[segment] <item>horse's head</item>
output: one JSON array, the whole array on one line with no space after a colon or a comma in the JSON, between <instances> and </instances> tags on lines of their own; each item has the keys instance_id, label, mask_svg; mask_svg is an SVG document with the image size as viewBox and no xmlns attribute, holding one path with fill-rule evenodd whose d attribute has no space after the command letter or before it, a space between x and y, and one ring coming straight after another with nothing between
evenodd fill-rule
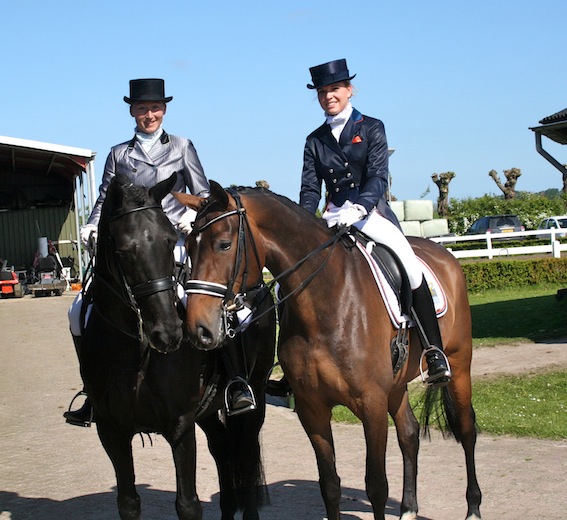
<instances>
[{"instance_id":1,"label":"horse's head","mask_svg":"<svg viewBox=\"0 0 567 520\"><path fill-rule=\"evenodd\" d=\"M186 245L192 264L191 279L186 287L188 292L186 327L199 349L214 349L221 345L233 327L234 312L240 309L245 300L262 281L262 262L253 239L253 229L237 193L231 195L216 182L211 181L211 194L207 199L185 194L173 194L179 201L197 211L192 233L187 238Z\"/></svg>"},{"instance_id":2,"label":"horse's head","mask_svg":"<svg viewBox=\"0 0 567 520\"><path fill-rule=\"evenodd\" d=\"M141 339L146 338L150 346L163 353L173 351L180 347L183 334L183 324L176 311L177 296L176 292L174 250L178 235L161 208L161 200L172 190L175 180L175 175L149 189L123 182L117 177L109 186L101 215L95 280L102 276L104 284L99 285L118 296L122 306L127 305L137 317Z\"/></svg>"}]
</instances>

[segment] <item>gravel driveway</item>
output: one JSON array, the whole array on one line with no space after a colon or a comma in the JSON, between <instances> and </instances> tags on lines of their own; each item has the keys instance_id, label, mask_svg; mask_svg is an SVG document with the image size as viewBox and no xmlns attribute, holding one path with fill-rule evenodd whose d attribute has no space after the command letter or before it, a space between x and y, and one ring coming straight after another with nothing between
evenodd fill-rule
<instances>
[{"instance_id":1,"label":"gravel driveway","mask_svg":"<svg viewBox=\"0 0 567 520\"><path fill-rule=\"evenodd\" d=\"M99 442L95 428L80 428L66 425L62 417L72 396L81 386L77 362L68 329L66 312L75 294L67 293L60 297L36 298L28 296L18 300L0 300L0 520L118 519L113 469ZM484 519L564 519L567 496L564 477L567 473L567 441L547 441L480 435L477 447L477 471L484 497L481 509ZM272 502L263 512L263 518L271 520L322 520L325 515L318 487L318 477L313 452L294 412L275 402L268 407L262 439L266 475ZM419 483L420 519L450 520L464 518L466 512L464 459L460 444L434 437L432 442L423 442L421 446ZM162 437L153 435L151 443L138 437L133 441L138 486L142 499L143 517L147 519L174 519L175 480L170 448ZM364 437L360 426L336 425L334 429L337 452L337 463L343 486L342 518L369 520L373 518L364 490ZM553 343L476 350L473 364L475 377L499 371L514 372L527 365L532 368L554 364L567 366L567 344ZM220 519L216 473L203 436L199 430L198 488L207 520ZM388 449L388 470L390 489L387 519L397 518L402 482L401 458L392 429Z\"/></svg>"}]
</instances>

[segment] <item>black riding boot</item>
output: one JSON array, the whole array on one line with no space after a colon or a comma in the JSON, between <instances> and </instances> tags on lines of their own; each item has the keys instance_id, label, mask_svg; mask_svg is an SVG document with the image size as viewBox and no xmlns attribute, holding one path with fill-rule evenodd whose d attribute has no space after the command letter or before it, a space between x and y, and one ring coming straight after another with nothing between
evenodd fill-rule
<instances>
[{"instance_id":1,"label":"black riding boot","mask_svg":"<svg viewBox=\"0 0 567 520\"><path fill-rule=\"evenodd\" d=\"M89 399L84 389L74 396L69 406L69 410L62 415L65 417L67 423L78 426L86 427L90 427L92 422L94 422L93 413L93 409ZM81 358L80 352L81 348L81 336L72 336L79 362ZM71 407L76 398L82 396L86 396L85 402L79 409L72 411Z\"/></svg>"},{"instance_id":2,"label":"black riding boot","mask_svg":"<svg viewBox=\"0 0 567 520\"><path fill-rule=\"evenodd\" d=\"M272 379L268 380L266 387L266 393L272 396L279 397L286 397L292 394L293 391L285 375L279 380L274 380Z\"/></svg>"},{"instance_id":3,"label":"black riding boot","mask_svg":"<svg viewBox=\"0 0 567 520\"><path fill-rule=\"evenodd\" d=\"M238 337L228 342L222 347L222 353L228 379L225 390L225 404L228 417L229 416L237 415L257 409L256 401L252 390L247 381L247 374L244 368L244 354L241 342L241 338Z\"/></svg>"},{"instance_id":4,"label":"black riding boot","mask_svg":"<svg viewBox=\"0 0 567 520\"><path fill-rule=\"evenodd\" d=\"M442 386L448 384L451 378L451 372L448 361L443 351L442 341L432 297L427 282L423 278L422 285L413 291L413 305L414 317L417 322L418 332L424 351L424 355L428 365L428 371L427 378L423 380L427 385Z\"/></svg>"}]
</instances>

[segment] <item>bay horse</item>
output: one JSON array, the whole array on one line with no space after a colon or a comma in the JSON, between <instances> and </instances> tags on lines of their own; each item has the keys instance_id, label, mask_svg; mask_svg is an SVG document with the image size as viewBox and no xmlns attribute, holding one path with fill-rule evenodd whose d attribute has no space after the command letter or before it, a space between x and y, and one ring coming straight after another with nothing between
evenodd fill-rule
<instances>
[{"instance_id":1,"label":"bay horse","mask_svg":"<svg viewBox=\"0 0 567 520\"><path fill-rule=\"evenodd\" d=\"M161 208L161 200L172 190L175 175L149 189L123 182L117 177L110 183L102 209L94 273L83 306L84 313L88 302L92 302L89 319L84 327L80 352L80 365L86 391L91 400L99 438L114 467L117 483L119 516L124 520L138 519L141 515L140 497L136 491L131 441L135 434L156 432L163 435L171 446L176 472L176 509L178 517L184 520L201 520L202 507L196 492L196 452L195 421L199 424L207 435L209 448L217 466L220 486L220 504L223 520L232 520L237 510L244 510L243 519L258 520L258 510L267 500L258 436L265 417L265 381L273 363L275 347L275 312L267 312L244 332L227 339L246 346L246 360L250 367L250 383L256 394L257 410L227 418L221 413L227 376L219 359L220 351L205 353L189 342L184 327L176 290L174 250L178 235ZM272 308L271 298L257 307Z\"/></svg>"},{"instance_id":2,"label":"bay horse","mask_svg":"<svg viewBox=\"0 0 567 520\"><path fill-rule=\"evenodd\" d=\"M210 345L224 342L223 316L235 295L246 295L246 277L253 277L265 266L280 284L285 303L280 322L278 358L295 396L296 411L315 452L320 478L320 486L328 520L338 520L340 516L340 480L337 473L331 425L331 409L338 404L346 406L361 420L366 440L366 490L376 519L384 519L388 490L385 462L389 412L394 421L404 462L403 493L400 516L405 520L417 518L417 464L420 428L408 400L408 383L420 374L421 345L413 328L410 334L408 360L394 376L392 366L391 342L396 333L366 261L356 248L346 246L339 233L335 234L325 223L288 199L261 188L242 188L226 191L213 181L210 198L205 199L181 194L177 198L198 212L193 231L185 244L196 264L191 278L232 290L212 296L189 295L186 324L194 339ZM464 275L457 260L442 247L427 239L409 238L418 256L430 266L446 292L448 308L440 323L444 345L453 373L449 386L441 389L447 421L452 434L463 446L466 460L468 519L480 519L481 492L476 477L474 453L477 433L473 407L470 370L472 354L471 318ZM432 408L426 407L427 425ZM445 463L440 453L439 464Z\"/></svg>"}]
</instances>

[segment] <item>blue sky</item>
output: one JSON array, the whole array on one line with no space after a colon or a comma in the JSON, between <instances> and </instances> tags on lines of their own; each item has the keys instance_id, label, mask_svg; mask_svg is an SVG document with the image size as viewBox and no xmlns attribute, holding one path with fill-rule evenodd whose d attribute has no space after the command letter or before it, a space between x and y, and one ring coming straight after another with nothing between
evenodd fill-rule
<instances>
[{"instance_id":1,"label":"blue sky","mask_svg":"<svg viewBox=\"0 0 567 520\"><path fill-rule=\"evenodd\" d=\"M29 2L2 2L2 29L0 33L3 96L1 135L91 149L98 154L95 167L98 184L109 148L132 137L134 124L122 96L127 95L130 78L159 77L166 79L166 94L173 96L163 126L169 133L186 136L194 142L208 177L224 184L252 185L261 178L268 181L272 190L297 201L305 137L324 120L314 92L307 89L309 67L338 58L347 58L357 92L352 104L363 113L384 120L390 147L396 149L390 160L393 194L399 199L418 199L430 188L425 198L436 199L438 192L430 175L453 170L457 174L450 186L450 197L462 198L501 193L487 173L494 168L503 178L503 171L516 166L523 171L516 188L534 192L563 186L560 173L536 152L532 128L542 118L567 107L567 32L561 28L567 17L566 0L530 1L380 1L210 0L206 2L162 0L158 2L121 0ZM544 147L562 163L567 163L567 149L544 139Z\"/></svg>"}]
</instances>

